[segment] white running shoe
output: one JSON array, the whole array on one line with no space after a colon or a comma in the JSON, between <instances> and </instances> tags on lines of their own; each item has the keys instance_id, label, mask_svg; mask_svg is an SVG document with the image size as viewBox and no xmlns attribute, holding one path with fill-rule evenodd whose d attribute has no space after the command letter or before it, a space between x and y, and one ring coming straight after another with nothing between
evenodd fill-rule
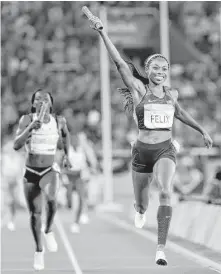
<instances>
[{"instance_id":1,"label":"white running shoe","mask_svg":"<svg viewBox=\"0 0 221 274\"><path fill-rule=\"evenodd\" d=\"M80 228L79 224L75 223L71 225L70 230L72 233L80 233Z\"/></svg>"},{"instance_id":2,"label":"white running shoe","mask_svg":"<svg viewBox=\"0 0 221 274\"><path fill-rule=\"evenodd\" d=\"M138 212L136 212L135 217L134 224L135 222L135 227L138 228L142 228L144 225L146 221L146 217L145 213L143 214L142 214Z\"/></svg>"},{"instance_id":3,"label":"white running shoe","mask_svg":"<svg viewBox=\"0 0 221 274\"><path fill-rule=\"evenodd\" d=\"M89 218L87 214L82 214L80 218L80 223L83 224L88 224L89 222Z\"/></svg>"},{"instance_id":4,"label":"white running shoe","mask_svg":"<svg viewBox=\"0 0 221 274\"><path fill-rule=\"evenodd\" d=\"M55 237L53 232L48 232L50 233L44 233L45 238L46 242L47 249L51 252L57 252L58 248L57 241L56 243Z\"/></svg>"},{"instance_id":5,"label":"white running shoe","mask_svg":"<svg viewBox=\"0 0 221 274\"><path fill-rule=\"evenodd\" d=\"M43 270L44 268L44 248L43 251L39 252L35 252L34 257L34 264L33 266L35 270Z\"/></svg>"},{"instance_id":6,"label":"white running shoe","mask_svg":"<svg viewBox=\"0 0 221 274\"><path fill-rule=\"evenodd\" d=\"M7 224L7 228L11 231L15 231L15 224L11 221Z\"/></svg>"},{"instance_id":7,"label":"white running shoe","mask_svg":"<svg viewBox=\"0 0 221 274\"><path fill-rule=\"evenodd\" d=\"M165 266L167 265L167 261L164 251L159 250L159 251L156 252L156 255L155 260L156 264Z\"/></svg>"}]
</instances>

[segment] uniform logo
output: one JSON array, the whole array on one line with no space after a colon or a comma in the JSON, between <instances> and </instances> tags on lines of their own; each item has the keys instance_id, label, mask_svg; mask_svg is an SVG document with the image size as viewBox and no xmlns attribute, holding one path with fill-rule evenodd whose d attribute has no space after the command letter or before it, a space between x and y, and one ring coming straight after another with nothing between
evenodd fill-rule
<instances>
[{"instance_id":1,"label":"uniform logo","mask_svg":"<svg viewBox=\"0 0 221 274\"><path fill-rule=\"evenodd\" d=\"M152 99L154 100L150 99L149 98L148 102L158 102L158 99Z\"/></svg>"}]
</instances>

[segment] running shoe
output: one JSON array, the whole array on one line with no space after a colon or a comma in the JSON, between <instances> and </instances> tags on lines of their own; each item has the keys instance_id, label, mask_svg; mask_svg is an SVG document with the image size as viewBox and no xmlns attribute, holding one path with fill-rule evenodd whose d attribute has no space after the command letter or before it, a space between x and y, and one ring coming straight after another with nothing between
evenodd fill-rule
<instances>
[{"instance_id":1,"label":"running shoe","mask_svg":"<svg viewBox=\"0 0 221 274\"><path fill-rule=\"evenodd\" d=\"M15 231L15 224L13 222L9 222L7 225L7 228L11 231Z\"/></svg>"},{"instance_id":2,"label":"running shoe","mask_svg":"<svg viewBox=\"0 0 221 274\"><path fill-rule=\"evenodd\" d=\"M71 225L70 230L72 233L80 233L80 228L79 224L75 223Z\"/></svg>"},{"instance_id":3,"label":"running shoe","mask_svg":"<svg viewBox=\"0 0 221 274\"><path fill-rule=\"evenodd\" d=\"M57 241L56 243L55 237L53 232L48 232L50 233L44 233L45 238L46 242L47 249L51 252L57 252L58 248Z\"/></svg>"},{"instance_id":4,"label":"running shoe","mask_svg":"<svg viewBox=\"0 0 221 274\"><path fill-rule=\"evenodd\" d=\"M158 250L156 253L156 255L155 260L156 264L160 265L165 266L167 265L167 261L164 251Z\"/></svg>"},{"instance_id":5,"label":"running shoe","mask_svg":"<svg viewBox=\"0 0 221 274\"><path fill-rule=\"evenodd\" d=\"M83 224L88 224L89 222L89 218L87 214L82 214L80 218L80 223Z\"/></svg>"},{"instance_id":6,"label":"running shoe","mask_svg":"<svg viewBox=\"0 0 221 274\"><path fill-rule=\"evenodd\" d=\"M138 212L136 212L134 221L136 229L137 228L142 228L144 225L146 221L146 217L145 213L143 214L142 214Z\"/></svg>"},{"instance_id":7,"label":"running shoe","mask_svg":"<svg viewBox=\"0 0 221 274\"><path fill-rule=\"evenodd\" d=\"M34 257L34 264L33 266L35 270L43 270L44 268L44 248L43 251L39 252L35 252Z\"/></svg>"}]
</instances>

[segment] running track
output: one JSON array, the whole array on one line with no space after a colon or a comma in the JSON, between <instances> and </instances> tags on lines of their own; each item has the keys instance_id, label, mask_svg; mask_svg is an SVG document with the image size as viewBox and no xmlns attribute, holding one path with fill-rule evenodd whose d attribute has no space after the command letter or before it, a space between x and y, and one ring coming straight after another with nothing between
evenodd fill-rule
<instances>
[{"instance_id":1,"label":"running track","mask_svg":"<svg viewBox=\"0 0 221 274\"><path fill-rule=\"evenodd\" d=\"M69 212L65 210L60 210L56 220L55 231L59 247L58 253L50 253L46 251L45 256L45 270L41 271L42 274L60 274L64 273L89 274L157 274L161 273L166 274L210 274L221 273L221 260L220 255L195 245L170 237L167 249L167 256L169 264L167 267L156 266L154 262L156 235L154 230L149 230L147 226L142 230L135 229L129 214L132 202L132 191L129 179L123 177L115 179L114 186L115 200L124 205L124 212L112 213L107 213L100 211L91 213L91 220L89 224L82 226L80 234L74 234L70 233L69 228L71 217ZM28 226L28 218L27 213L23 212L17 216L17 228L16 232L10 232L4 227L2 228L1 239L1 246L2 250L1 255L1 273L8 274L14 274L31 273L36 272L32 269L33 259L33 244L31 235Z\"/></svg>"}]
</instances>

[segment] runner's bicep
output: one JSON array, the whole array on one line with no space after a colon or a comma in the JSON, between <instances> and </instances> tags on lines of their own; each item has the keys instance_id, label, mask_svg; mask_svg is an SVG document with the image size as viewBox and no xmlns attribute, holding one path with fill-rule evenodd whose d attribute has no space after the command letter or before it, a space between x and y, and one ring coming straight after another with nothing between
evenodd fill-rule
<instances>
[{"instance_id":1,"label":"runner's bicep","mask_svg":"<svg viewBox=\"0 0 221 274\"><path fill-rule=\"evenodd\" d=\"M61 134L62 138L64 138L69 135L69 131L67 125L66 119L63 117L62 118L61 124L62 122L61 130Z\"/></svg>"}]
</instances>

